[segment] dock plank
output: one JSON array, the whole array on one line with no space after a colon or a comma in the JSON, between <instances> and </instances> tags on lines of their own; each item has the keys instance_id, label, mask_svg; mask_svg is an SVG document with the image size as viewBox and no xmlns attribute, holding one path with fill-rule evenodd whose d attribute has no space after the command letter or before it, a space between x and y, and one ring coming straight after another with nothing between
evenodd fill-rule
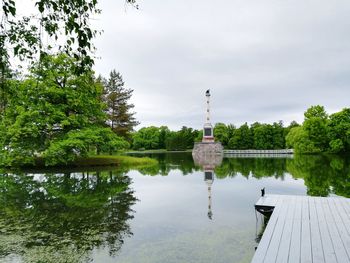
<instances>
[{"instance_id":1,"label":"dock plank","mask_svg":"<svg viewBox=\"0 0 350 263\"><path fill-rule=\"evenodd\" d=\"M270 218L263 235L259 243L259 245L255 253L253 258L252 263L258 263L263 262L264 259L267 251L274 231L280 211L282 207L282 199L280 198L279 197L275 208L273 213Z\"/></svg>"},{"instance_id":2,"label":"dock plank","mask_svg":"<svg viewBox=\"0 0 350 263\"><path fill-rule=\"evenodd\" d=\"M301 242L300 243L301 237L301 227L302 209L302 205L301 203L302 197L298 196L295 199L296 203L295 206L295 210L293 220L293 225L291 239L290 246L290 250L288 262L291 263L298 263L300 262L300 258Z\"/></svg>"},{"instance_id":3,"label":"dock plank","mask_svg":"<svg viewBox=\"0 0 350 263\"><path fill-rule=\"evenodd\" d=\"M335 252L333 246L332 240L331 240L326 221L323 208L321 201L321 197L315 197L315 203L318 220L319 224L322 243L323 248L323 252L325 260L326 263L336 263L337 261L335 256Z\"/></svg>"},{"instance_id":4,"label":"dock plank","mask_svg":"<svg viewBox=\"0 0 350 263\"><path fill-rule=\"evenodd\" d=\"M315 202L314 198L309 198L309 203L310 223L311 236L312 244L311 242L312 248L312 258L314 263L325 263L324 255L323 254L323 250L320 231L317 213L316 210Z\"/></svg>"},{"instance_id":5,"label":"dock plank","mask_svg":"<svg viewBox=\"0 0 350 263\"><path fill-rule=\"evenodd\" d=\"M338 228L342 226L342 221L341 223L338 219L335 223L334 216L333 214L337 211L334 209L330 209L327 198L323 198L322 197L321 202L323 206L325 217L328 228L333 245L335 253L337 260L338 263L349 263L350 261L350 260L345 249L343 241L340 236Z\"/></svg>"},{"instance_id":6,"label":"dock plank","mask_svg":"<svg viewBox=\"0 0 350 263\"><path fill-rule=\"evenodd\" d=\"M256 205L271 207L274 209L252 261L252 263L327 263L350 263L350 199L335 197L319 197L297 196L268 195L259 199Z\"/></svg>"},{"instance_id":7,"label":"dock plank","mask_svg":"<svg viewBox=\"0 0 350 263\"><path fill-rule=\"evenodd\" d=\"M275 262L277 257L279 246L281 242L281 239L284 228L289 207L289 200L291 199L282 199L283 204L277 220L273 235L272 235L268 250L265 256L264 262Z\"/></svg>"},{"instance_id":8,"label":"dock plank","mask_svg":"<svg viewBox=\"0 0 350 263\"><path fill-rule=\"evenodd\" d=\"M301 246L300 259L302 263L312 263L312 255L311 234L310 226L309 205L309 201L308 197L302 197L302 208L301 229Z\"/></svg>"},{"instance_id":9,"label":"dock plank","mask_svg":"<svg viewBox=\"0 0 350 263\"><path fill-rule=\"evenodd\" d=\"M295 207L296 203L295 201L295 197L291 197L289 207L285 221L285 224L282 235L277 256L276 262L283 263L287 263L288 261L290 249L291 238L293 226L294 218Z\"/></svg>"}]
</instances>

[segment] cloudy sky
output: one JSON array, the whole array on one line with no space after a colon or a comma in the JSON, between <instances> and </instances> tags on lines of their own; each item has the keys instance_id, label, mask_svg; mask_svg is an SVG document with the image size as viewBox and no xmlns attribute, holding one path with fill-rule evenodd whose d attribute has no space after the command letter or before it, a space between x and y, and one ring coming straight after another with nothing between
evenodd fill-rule
<instances>
[{"instance_id":1,"label":"cloudy sky","mask_svg":"<svg viewBox=\"0 0 350 263\"><path fill-rule=\"evenodd\" d=\"M182 126L201 128L204 121L205 103L205 91L210 88L212 95L212 123L221 122L239 125L245 122L251 123L255 121L271 123L282 119L286 125L292 120L303 121L303 113L309 106L319 104L325 106L327 112L331 113L350 106L350 0L307 0L303 1L279 0L155 0L139 1L140 10L127 6L121 1L100 0L102 13L94 23L105 32L96 40L97 55L101 57L96 63L95 71L107 77L112 68L121 72L128 88L134 89L133 99L137 119L142 123L138 128L151 125L166 125L173 129L178 129Z\"/></svg>"}]
</instances>

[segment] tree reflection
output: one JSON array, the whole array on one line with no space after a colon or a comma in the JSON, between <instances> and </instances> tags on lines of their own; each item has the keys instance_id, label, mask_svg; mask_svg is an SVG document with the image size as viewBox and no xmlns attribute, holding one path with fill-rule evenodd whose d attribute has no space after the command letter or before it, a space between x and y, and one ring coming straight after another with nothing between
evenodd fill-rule
<instances>
[{"instance_id":1,"label":"tree reflection","mask_svg":"<svg viewBox=\"0 0 350 263\"><path fill-rule=\"evenodd\" d=\"M326 155L296 155L292 158L224 158L221 165L215 168L215 172L216 178L221 179L229 177L233 178L239 174L249 179L251 177L259 179L269 177L284 180L286 174L290 173L294 179L304 179L308 195L319 196L327 196L330 194L334 194L347 197L350 197L350 156ZM159 165L143 169L139 172L146 175L168 175L171 170L178 169L182 171L184 175L197 171L200 167L194 164L190 153L180 153L176 154L154 154L150 157L155 158L159 161Z\"/></svg>"},{"instance_id":2,"label":"tree reflection","mask_svg":"<svg viewBox=\"0 0 350 263\"><path fill-rule=\"evenodd\" d=\"M111 172L70 173L58 174L51 173L41 174L3 174L0 179L0 259L10 255L21 256L24 262L81 262L89 260L89 252L94 248L108 248L110 255L114 255L121 249L124 238L133 235L127 222L134 217L131 207L137 201L130 187L131 179L117 171Z\"/></svg>"},{"instance_id":3,"label":"tree reflection","mask_svg":"<svg viewBox=\"0 0 350 263\"><path fill-rule=\"evenodd\" d=\"M219 167L217 167L215 171L218 177L219 178L234 177L238 174L240 174L247 178L251 176L257 178L268 177L283 178L286 171L286 159L278 158L225 158L222 165Z\"/></svg>"},{"instance_id":4,"label":"tree reflection","mask_svg":"<svg viewBox=\"0 0 350 263\"><path fill-rule=\"evenodd\" d=\"M319 196L327 196L332 193L341 196L350 197L350 161L349 157L332 155L313 155L301 156L297 155L292 159L287 161L287 171L292 174L294 178L300 178L304 179L308 195Z\"/></svg>"}]
</instances>

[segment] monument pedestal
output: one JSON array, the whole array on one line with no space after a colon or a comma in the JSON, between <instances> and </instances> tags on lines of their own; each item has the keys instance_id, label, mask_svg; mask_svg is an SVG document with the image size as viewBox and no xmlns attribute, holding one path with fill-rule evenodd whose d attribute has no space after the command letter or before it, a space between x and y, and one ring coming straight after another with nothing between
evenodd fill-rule
<instances>
[{"instance_id":1,"label":"monument pedestal","mask_svg":"<svg viewBox=\"0 0 350 263\"><path fill-rule=\"evenodd\" d=\"M196 142L194 145L193 152L192 150L192 155L198 157L196 156L222 155L223 155L223 147L220 142L208 142L204 141L202 142Z\"/></svg>"}]
</instances>

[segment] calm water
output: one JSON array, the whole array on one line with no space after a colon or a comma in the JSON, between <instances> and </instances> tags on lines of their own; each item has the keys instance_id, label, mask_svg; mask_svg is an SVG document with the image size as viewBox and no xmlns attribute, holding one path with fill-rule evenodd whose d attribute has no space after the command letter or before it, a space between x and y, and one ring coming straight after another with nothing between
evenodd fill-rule
<instances>
[{"instance_id":1,"label":"calm water","mask_svg":"<svg viewBox=\"0 0 350 263\"><path fill-rule=\"evenodd\" d=\"M296 157L292 159L272 158L225 158L221 165L215 168L213 182L207 172L206 177L203 168L194 165L191 154L159 154L151 156L159 160L158 166L145 169L124 171L106 167L88 171L29 171L25 173L1 174L0 182L0 262L127 262L250 262L253 255L257 236L261 228L261 217L257 220L253 206L259 197L261 188L266 187L266 193L306 195L338 195L350 197L350 157L310 156Z\"/></svg>"}]
</instances>

